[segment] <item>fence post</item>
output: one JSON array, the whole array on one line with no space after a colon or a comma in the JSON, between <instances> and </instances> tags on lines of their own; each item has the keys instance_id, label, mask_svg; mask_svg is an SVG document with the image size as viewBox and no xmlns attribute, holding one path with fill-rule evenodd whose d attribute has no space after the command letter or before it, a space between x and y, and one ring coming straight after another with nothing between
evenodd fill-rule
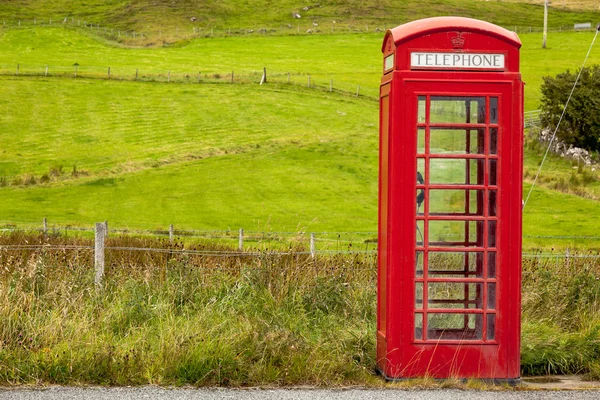
<instances>
[{"instance_id":1,"label":"fence post","mask_svg":"<svg viewBox=\"0 0 600 400\"><path fill-rule=\"evenodd\" d=\"M17 64L16 75L18 76L19 75L20 65L21 64Z\"/></svg>"},{"instance_id":2,"label":"fence post","mask_svg":"<svg viewBox=\"0 0 600 400\"><path fill-rule=\"evenodd\" d=\"M234 83L234 71L232 71L231 78L231 83Z\"/></svg>"},{"instance_id":3,"label":"fence post","mask_svg":"<svg viewBox=\"0 0 600 400\"><path fill-rule=\"evenodd\" d=\"M201 81L201 71L199 71L198 74L198 83L202 82Z\"/></svg>"},{"instance_id":4,"label":"fence post","mask_svg":"<svg viewBox=\"0 0 600 400\"><path fill-rule=\"evenodd\" d=\"M329 90L330 89L329 91L332 92L333 88L333 79L330 79L330 86Z\"/></svg>"},{"instance_id":5,"label":"fence post","mask_svg":"<svg viewBox=\"0 0 600 400\"><path fill-rule=\"evenodd\" d=\"M289 84L290 83L291 75L289 71L288 73L287 76L288 74L288 79L287 83Z\"/></svg>"},{"instance_id":6,"label":"fence post","mask_svg":"<svg viewBox=\"0 0 600 400\"><path fill-rule=\"evenodd\" d=\"M136 67L136 71L135 80L139 79L138 78L138 70Z\"/></svg>"},{"instance_id":7,"label":"fence post","mask_svg":"<svg viewBox=\"0 0 600 400\"><path fill-rule=\"evenodd\" d=\"M567 267L568 269L570 265L570 255L569 248L567 248L566 251L565 255L566 259Z\"/></svg>"},{"instance_id":8,"label":"fence post","mask_svg":"<svg viewBox=\"0 0 600 400\"><path fill-rule=\"evenodd\" d=\"M43 219L43 231L45 238L47 235L47 219L45 216Z\"/></svg>"},{"instance_id":9,"label":"fence post","mask_svg":"<svg viewBox=\"0 0 600 400\"><path fill-rule=\"evenodd\" d=\"M311 79L310 75L308 75L307 86L307 87L311 87Z\"/></svg>"},{"instance_id":10,"label":"fence post","mask_svg":"<svg viewBox=\"0 0 600 400\"><path fill-rule=\"evenodd\" d=\"M47 78L48 72L48 65L46 65L45 70L45 75Z\"/></svg>"},{"instance_id":11,"label":"fence post","mask_svg":"<svg viewBox=\"0 0 600 400\"><path fill-rule=\"evenodd\" d=\"M104 221L105 237L108 237L109 228L108 227L108 221L106 220Z\"/></svg>"},{"instance_id":12,"label":"fence post","mask_svg":"<svg viewBox=\"0 0 600 400\"><path fill-rule=\"evenodd\" d=\"M314 258L316 253L315 242L315 235L316 234L312 233L310 235L310 251L311 257L313 257Z\"/></svg>"},{"instance_id":13,"label":"fence post","mask_svg":"<svg viewBox=\"0 0 600 400\"><path fill-rule=\"evenodd\" d=\"M358 85L357 88L356 96L358 99L360 89L360 85Z\"/></svg>"},{"instance_id":14,"label":"fence post","mask_svg":"<svg viewBox=\"0 0 600 400\"><path fill-rule=\"evenodd\" d=\"M110 78L110 67L108 67L108 74L107 72L108 75L109 80Z\"/></svg>"},{"instance_id":15,"label":"fence post","mask_svg":"<svg viewBox=\"0 0 600 400\"><path fill-rule=\"evenodd\" d=\"M171 72L172 71L168 71L168 84L170 82Z\"/></svg>"},{"instance_id":16,"label":"fence post","mask_svg":"<svg viewBox=\"0 0 600 400\"><path fill-rule=\"evenodd\" d=\"M74 77L77 77L77 71L78 67L79 66L75 65L74 70Z\"/></svg>"},{"instance_id":17,"label":"fence post","mask_svg":"<svg viewBox=\"0 0 600 400\"><path fill-rule=\"evenodd\" d=\"M261 86L263 83L267 83L267 76L266 67L263 67L263 75L261 79L260 84Z\"/></svg>"},{"instance_id":18,"label":"fence post","mask_svg":"<svg viewBox=\"0 0 600 400\"><path fill-rule=\"evenodd\" d=\"M105 227L104 223L96 223L95 226L95 286L101 286L104 275L104 245L105 233L104 231Z\"/></svg>"},{"instance_id":19,"label":"fence post","mask_svg":"<svg viewBox=\"0 0 600 400\"><path fill-rule=\"evenodd\" d=\"M169 229L169 240L171 244L173 244L174 238L174 228L173 224L170 224Z\"/></svg>"},{"instance_id":20,"label":"fence post","mask_svg":"<svg viewBox=\"0 0 600 400\"><path fill-rule=\"evenodd\" d=\"M239 251L242 251L243 249L243 236L244 232L243 228L240 228L239 231L238 248Z\"/></svg>"}]
</instances>

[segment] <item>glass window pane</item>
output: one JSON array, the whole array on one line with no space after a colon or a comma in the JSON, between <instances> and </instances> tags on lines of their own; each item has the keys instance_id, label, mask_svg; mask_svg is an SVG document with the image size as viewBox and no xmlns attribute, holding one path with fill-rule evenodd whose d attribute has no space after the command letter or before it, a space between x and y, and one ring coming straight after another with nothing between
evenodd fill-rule
<instances>
[{"instance_id":1,"label":"glass window pane","mask_svg":"<svg viewBox=\"0 0 600 400\"><path fill-rule=\"evenodd\" d=\"M445 128L431 128L430 135L430 154L484 154L484 129L467 129Z\"/></svg>"},{"instance_id":2,"label":"glass window pane","mask_svg":"<svg viewBox=\"0 0 600 400\"><path fill-rule=\"evenodd\" d=\"M488 255L488 278L496 278L496 253L494 252L489 252Z\"/></svg>"},{"instance_id":3,"label":"glass window pane","mask_svg":"<svg viewBox=\"0 0 600 400\"><path fill-rule=\"evenodd\" d=\"M488 162L490 163L489 168L489 185L497 185L497 161L496 159L492 159Z\"/></svg>"},{"instance_id":4,"label":"glass window pane","mask_svg":"<svg viewBox=\"0 0 600 400\"><path fill-rule=\"evenodd\" d=\"M423 276L423 258L424 256L423 251L417 251L416 253L415 268L416 276L419 277Z\"/></svg>"},{"instance_id":5,"label":"glass window pane","mask_svg":"<svg viewBox=\"0 0 600 400\"><path fill-rule=\"evenodd\" d=\"M419 172L423 178L424 182L426 178L425 163L425 159L423 158L417 158L417 172Z\"/></svg>"},{"instance_id":6,"label":"glass window pane","mask_svg":"<svg viewBox=\"0 0 600 400\"><path fill-rule=\"evenodd\" d=\"M478 204L478 200L483 198L483 190L429 190L429 210L430 214L454 214L478 216L483 216L483 208L480 203Z\"/></svg>"},{"instance_id":7,"label":"glass window pane","mask_svg":"<svg viewBox=\"0 0 600 400\"><path fill-rule=\"evenodd\" d=\"M489 133L490 131L490 137L489 154L493 155L497 155L498 137L498 129L496 128L490 128Z\"/></svg>"},{"instance_id":8,"label":"glass window pane","mask_svg":"<svg viewBox=\"0 0 600 400\"><path fill-rule=\"evenodd\" d=\"M429 222L428 241L429 245L436 246L459 246L470 247L480 245L480 240L478 240L481 235L481 223L478 224L477 221L443 221L435 220Z\"/></svg>"},{"instance_id":9,"label":"glass window pane","mask_svg":"<svg viewBox=\"0 0 600 400\"><path fill-rule=\"evenodd\" d=\"M423 338L423 314L419 313L415 313L415 339L420 340L424 339Z\"/></svg>"},{"instance_id":10,"label":"glass window pane","mask_svg":"<svg viewBox=\"0 0 600 400\"><path fill-rule=\"evenodd\" d=\"M432 309L440 308L453 309L483 309L482 283L448 282L430 282L428 285L428 307Z\"/></svg>"},{"instance_id":11,"label":"glass window pane","mask_svg":"<svg viewBox=\"0 0 600 400\"><path fill-rule=\"evenodd\" d=\"M491 97L490 100L490 123L493 124L497 124L498 122L498 98L496 97Z\"/></svg>"},{"instance_id":12,"label":"glass window pane","mask_svg":"<svg viewBox=\"0 0 600 400\"><path fill-rule=\"evenodd\" d=\"M489 193L488 205L489 209L488 215L491 216L497 216L497 191L493 190L492 189Z\"/></svg>"},{"instance_id":13,"label":"glass window pane","mask_svg":"<svg viewBox=\"0 0 600 400\"><path fill-rule=\"evenodd\" d=\"M457 314L435 313L431 313L427 315L428 330L427 328L427 339L448 340L482 340L482 314Z\"/></svg>"},{"instance_id":14,"label":"glass window pane","mask_svg":"<svg viewBox=\"0 0 600 400\"><path fill-rule=\"evenodd\" d=\"M418 99L418 123L425 123L426 121L426 97L424 96L419 96Z\"/></svg>"},{"instance_id":15,"label":"glass window pane","mask_svg":"<svg viewBox=\"0 0 600 400\"><path fill-rule=\"evenodd\" d=\"M468 159L448 159L430 158L430 184L483 184L483 172L484 160Z\"/></svg>"},{"instance_id":16,"label":"glass window pane","mask_svg":"<svg viewBox=\"0 0 600 400\"><path fill-rule=\"evenodd\" d=\"M483 252L429 252L428 257L428 273L430 277L451 277L458 278L462 277L475 278L483 278Z\"/></svg>"},{"instance_id":17,"label":"glass window pane","mask_svg":"<svg viewBox=\"0 0 600 400\"><path fill-rule=\"evenodd\" d=\"M490 220L488 223L488 247L496 247L496 230L497 222L494 220Z\"/></svg>"},{"instance_id":18,"label":"glass window pane","mask_svg":"<svg viewBox=\"0 0 600 400\"><path fill-rule=\"evenodd\" d=\"M423 283L421 282L416 282L415 291L415 308L418 309L422 309L423 307Z\"/></svg>"},{"instance_id":19,"label":"glass window pane","mask_svg":"<svg viewBox=\"0 0 600 400\"><path fill-rule=\"evenodd\" d=\"M417 154L425 154L425 128L418 128L417 133Z\"/></svg>"},{"instance_id":20,"label":"glass window pane","mask_svg":"<svg viewBox=\"0 0 600 400\"><path fill-rule=\"evenodd\" d=\"M430 108L430 123L461 123L465 124L470 123L485 123L485 98L481 97L452 97L432 96Z\"/></svg>"},{"instance_id":21,"label":"glass window pane","mask_svg":"<svg viewBox=\"0 0 600 400\"><path fill-rule=\"evenodd\" d=\"M496 283L488 283L487 306L488 309L496 309Z\"/></svg>"},{"instance_id":22,"label":"glass window pane","mask_svg":"<svg viewBox=\"0 0 600 400\"><path fill-rule=\"evenodd\" d=\"M416 224L416 245L419 246L423 246L424 240L424 221L422 220L418 220Z\"/></svg>"},{"instance_id":23,"label":"glass window pane","mask_svg":"<svg viewBox=\"0 0 600 400\"><path fill-rule=\"evenodd\" d=\"M487 328L486 339L489 340L495 340L495 330L496 326L495 325L496 319L496 315L494 314L487 314Z\"/></svg>"}]
</instances>

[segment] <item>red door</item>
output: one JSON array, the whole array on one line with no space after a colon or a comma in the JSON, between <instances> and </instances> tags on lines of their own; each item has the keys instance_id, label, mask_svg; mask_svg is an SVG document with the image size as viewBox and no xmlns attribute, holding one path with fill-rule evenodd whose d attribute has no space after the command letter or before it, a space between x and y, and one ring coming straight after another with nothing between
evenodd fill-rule
<instances>
[{"instance_id":1,"label":"red door","mask_svg":"<svg viewBox=\"0 0 600 400\"><path fill-rule=\"evenodd\" d=\"M511 257L509 202L516 196L521 199L520 189L511 193L511 147L518 144L512 142L513 82L490 83L466 82L412 82L400 81L395 88L404 91L406 104L402 112L401 132L396 132L395 148L401 148L402 159L392 160L403 182L415 182L416 192L396 194L414 207L397 208L401 221L411 221L412 229L405 225L398 250L407 256L399 277L403 288L399 294L401 306L397 312L409 317L395 316L403 321L398 347L402 358L400 376L471 376L494 378L518 377L518 360L516 368L509 363L519 345L520 299L513 294L520 293L519 260ZM392 192L407 190L403 188L395 187Z\"/></svg>"}]
</instances>

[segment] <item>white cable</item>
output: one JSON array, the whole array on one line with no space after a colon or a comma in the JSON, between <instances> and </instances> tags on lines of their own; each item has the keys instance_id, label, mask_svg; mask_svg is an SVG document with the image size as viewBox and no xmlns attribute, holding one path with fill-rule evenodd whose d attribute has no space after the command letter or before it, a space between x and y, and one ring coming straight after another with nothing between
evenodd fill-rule
<instances>
[{"instance_id":1,"label":"white cable","mask_svg":"<svg viewBox=\"0 0 600 400\"><path fill-rule=\"evenodd\" d=\"M596 32L589 49L585 58L582 66L577 76L574 84L563 110L553 134L548 145L548 146L530 189L528 194L524 202L523 207L523 211L527 204L540 173L546 158L548 154L556 135L563 118L566 112L567 107L575 90L580 77L584 67L590 54L599 31L596 28Z\"/></svg>"}]
</instances>

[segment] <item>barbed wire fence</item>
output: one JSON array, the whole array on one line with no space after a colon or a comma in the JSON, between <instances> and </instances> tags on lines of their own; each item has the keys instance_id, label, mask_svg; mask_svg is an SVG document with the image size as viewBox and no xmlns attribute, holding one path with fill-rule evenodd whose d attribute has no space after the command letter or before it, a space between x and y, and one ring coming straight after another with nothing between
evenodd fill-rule
<instances>
[{"instance_id":1,"label":"barbed wire fence","mask_svg":"<svg viewBox=\"0 0 600 400\"><path fill-rule=\"evenodd\" d=\"M17 255L28 261L33 254L44 254L51 253L62 256L66 263L68 257L75 258L75 262L94 269L94 283L101 286L106 265L116 267L125 265L134 266L145 265L166 267L174 263L187 264L212 271L219 270L238 271L250 261L261 268L286 258L300 258L306 266L320 259L326 259L340 266L330 267L338 273L365 273L369 280L377 274L377 232L256 232L240 230L175 230L172 224L169 229L147 230L108 229L108 221L97 223L94 228L71 227L49 227L45 218L42 227L26 227L6 226L0 229L0 259L7 263ZM546 248L537 251L531 250L522 252L523 262L540 264L576 261L595 263L600 262L600 249L584 251L568 248L549 252ZM554 242L560 241L600 243L600 236L536 236L524 235L524 239L540 239ZM36 235L44 239L35 241L13 237L20 234L25 238L29 235Z\"/></svg>"}]
</instances>

